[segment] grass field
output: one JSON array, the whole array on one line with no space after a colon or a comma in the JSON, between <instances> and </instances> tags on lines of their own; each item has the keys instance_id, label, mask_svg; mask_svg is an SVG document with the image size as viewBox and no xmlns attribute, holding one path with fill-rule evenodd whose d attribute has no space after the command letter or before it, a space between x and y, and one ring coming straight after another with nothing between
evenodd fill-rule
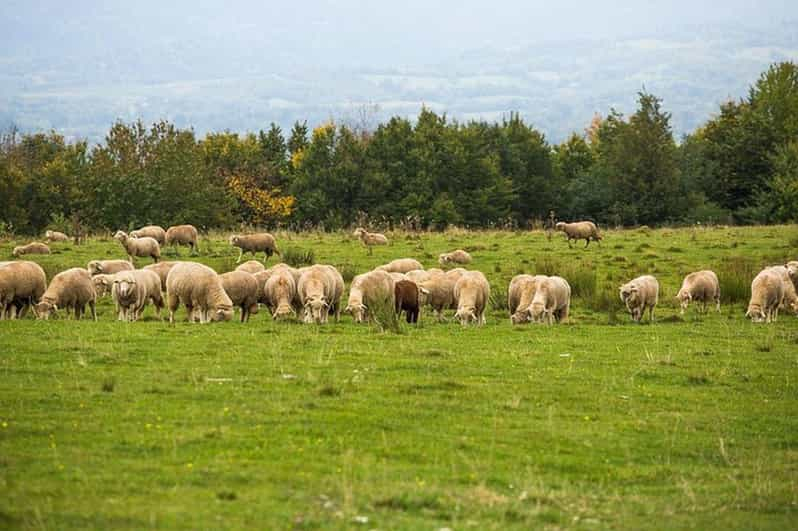
<instances>
[{"instance_id":1,"label":"grass field","mask_svg":"<svg viewBox=\"0 0 798 531\"><path fill-rule=\"evenodd\" d=\"M751 279L761 266L798 258L798 226L778 227L609 231L602 246L569 248L558 234L549 242L542 233L452 231L441 234L392 234L393 244L370 255L346 234L277 234L281 249L291 257L312 254L316 262L336 264L347 277L398 257L413 256L432 268L439 253L461 247L473 252L472 268L486 273L496 296L485 328L467 328L423 318L420 326L384 331L343 318L341 323L322 326L272 322L264 310L247 323L169 325L155 319L150 307L140 323L116 323L108 298L99 307L100 321L0 321L0 528L302 528L422 529L639 528L796 528L798 510L798 317L784 315L773 325L752 325L743 315ZM571 281L575 293L571 325L511 327L503 299L510 277L521 272L560 273ZM698 316L692 307L682 319L673 298L686 272L714 268L722 281L723 313ZM616 286L644 272L656 275L662 285L656 323L636 325L620 309ZM49 274L99 258L124 258L120 244L106 237L78 246L63 244L50 256L33 256ZM233 268L236 255L221 236L203 240L199 260L222 272ZM15 241L0 242L0 260L8 260Z\"/></svg>"}]
</instances>

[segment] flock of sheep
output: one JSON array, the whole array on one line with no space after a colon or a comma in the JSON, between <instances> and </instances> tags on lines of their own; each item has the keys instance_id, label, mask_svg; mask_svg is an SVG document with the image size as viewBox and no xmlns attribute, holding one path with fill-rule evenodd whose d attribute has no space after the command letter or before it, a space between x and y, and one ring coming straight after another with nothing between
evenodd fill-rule
<instances>
[{"instance_id":1,"label":"flock of sheep","mask_svg":"<svg viewBox=\"0 0 798 531\"><path fill-rule=\"evenodd\" d=\"M425 270L420 262L411 258L398 259L352 278L347 303L343 311L344 278L334 266L318 264L296 269L282 262L268 269L260 262L253 259L222 275L205 265L189 261L160 261L160 245L186 245L196 252L198 232L191 224L164 228L149 225L129 234L119 230L113 237L124 247L130 260L93 260L84 268L72 268L54 275L48 287L44 271L36 262L21 260L0 263L0 319L21 318L30 307L37 318L47 319L60 308L80 319L87 305L96 320L96 298L111 295L120 321L136 321L150 302L158 314L167 306L171 323L180 305L185 305L189 321L206 322L231 320L238 306L242 323L262 305L269 309L273 319L297 318L306 323L326 323L331 315L338 321L342 312L351 314L355 322L364 322L388 312L405 313L408 323L418 322L421 307L430 306L439 321L445 320L444 310L456 310L455 319L462 324L484 324L491 286L483 273L458 267L471 263L471 256L463 249L439 255L441 266L457 266L448 270L433 268ZM524 274L513 277L508 290L509 313L512 324L535 322L550 324L568 321L571 301L571 287L563 277ZM798 261L764 269L754 279L747 314L755 323L776 321L780 307L798 313ZM646 274L620 286L619 295L634 321L639 322L647 310L652 321L660 293L657 278ZM720 312L720 289L717 275L710 270L687 274L677 295L683 313L691 302L700 303L703 312L711 302ZM273 235L266 233L230 236L230 244L240 249L238 263L245 253L263 253L266 259L279 252ZM591 221L568 224L558 223L556 227L571 239L602 240L601 235ZM388 244L386 236L359 228L354 233L371 252L371 246ZM37 242L13 249L14 256L49 252L49 246ZM135 270L133 257L151 257L155 263ZM48 231L45 237L50 241L68 241L66 234Z\"/></svg>"}]
</instances>

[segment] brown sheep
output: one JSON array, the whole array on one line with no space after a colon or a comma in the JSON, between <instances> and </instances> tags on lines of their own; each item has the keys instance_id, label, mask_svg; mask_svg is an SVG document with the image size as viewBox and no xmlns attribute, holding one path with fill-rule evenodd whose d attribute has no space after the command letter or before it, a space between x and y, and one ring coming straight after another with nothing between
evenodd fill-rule
<instances>
[{"instance_id":1,"label":"brown sheep","mask_svg":"<svg viewBox=\"0 0 798 531\"><path fill-rule=\"evenodd\" d=\"M395 311L400 317L403 310L406 314L406 321L409 323L418 323L420 314L419 292L425 288L420 288L415 282L408 280L400 280L394 284L395 302Z\"/></svg>"},{"instance_id":2,"label":"brown sheep","mask_svg":"<svg viewBox=\"0 0 798 531\"><path fill-rule=\"evenodd\" d=\"M192 255L197 254L198 230L192 225L177 225L168 228L165 235L165 244L174 247L177 254L179 255L179 245L186 245L190 246Z\"/></svg>"},{"instance_id":3,"label":"brown sheep","mask_svg":"<svg viewBox=\"0 0 798 531\"><path fill-rule=\"evenodd\" d=\"M559 222L555 225L555 229L565 233L570 248L571 246L571 240L578 240L585 239L586 243L585 248L587 248L591 240L596 241L600 243L603 238L599 232L597 226L592 221L584 221L571 223Z\"/></svg>"},{"instance_id":4,"label":"brown sheep","mask_svg":"<svg viewBox=\"0 0 798 531\"><path fill-rule=\"evenodd\" d=\"M268 233L255 233L257 234L237 235L231 235L229 241L231 245L240 249L239 256L236 263L240 262L244 252L250 252L253 256L262 251L265 257L264 262L266 261L274 254L280 255L274 236Z\"/></svg>"},{"instance_id":5,"label":"brown sheep","mask_svg":"<svg viewBox=\"0 0 798 531\"><path fill-rule=\"evenodd\" d=\"M93 276L99 274L114 274L121 271L133 270L134 266L131 262L124 260L92 260L87 265L88 272Z\"/></svg>"},{"instance_id":6,"label":"brown sheep","mask_svg":"<svg viewBox=\"0 0 798 531\"><path fill-rule=\"evenodd\" d=\"M233 271L219 275L223 288L232 301L233 305L239 307L241 311L240 321L243 323L248 321L251 314L255 314L259 311L257 305L258 299L258 283L253 275L245 271Z\"/></svg>"},{"instance_id":7,"label":"brown sheep","mask_svg":"<svg viewBox=\"0 0 798 531\"><path fill-rule=\"evenodd\" d=\"M166 232L162 227L155 225L147 225L131 232L130 236L134 238L150 237L156 240L160 245L164 245L166 242Z\"/></svg>"}]
</instances>

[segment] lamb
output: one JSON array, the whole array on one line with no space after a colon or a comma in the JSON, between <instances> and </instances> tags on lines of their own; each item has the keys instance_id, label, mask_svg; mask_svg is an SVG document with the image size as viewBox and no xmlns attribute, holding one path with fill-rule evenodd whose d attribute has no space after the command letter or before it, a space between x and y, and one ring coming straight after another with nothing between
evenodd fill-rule
<instances>
[{"instance_id":1,"label":"lamb","mask_svg":"<svg viewBox=\"0 0 798 531\"><path fill-rule=\"evenodd\" d=\"M236 267L235 271L245 271L251 274L259 273L266 270L265 266L260 262L256 260L250 260Z\"/></svg>"},{"instance_id":2,"label":"lamb","mask_svg":"<svg viewBox=\"0 0 798 531\"><path fill-rule=\"evenodd\" d=\"M0 265L0 320L20 318L24 317L27 308L38 303L46 289L46 276L43 269L36 262L26 261L14 261Z\"/></svg>"},{"instance_id":3,"label":"lamb","mask_svg":"<svg viewBox=\"0 0 798 531\"><path fill-rule=\"evenodd\" d=\"M418 323L420 316L420 312L419 295L429 293L424 288L420 288L415 282L408 280L401 280L394 283L395 312L400 316L403 310L406 314L406 319L408 323Z\"/></svg>"},{"instance_id":4,"label":"lamb","mask_svg":"<svg viewBox=\"0 0 798 531\"><path fill-rule=\"evenodd\" d=\"M174 314L182 302L186 307L190 321L196 308L201 323L228 321L233 317L233 305L232 301L225 291L219 277L214 270L202 264L194 262L179 262L173 266L167 277L167 296L170 315L170 323L174 323Z\"/></svg>"},{"instance_id":5,"label":"lamb","mask_svg":"<svg viewBox=\"0 0 798 531\"><path fill-rule=\"evenodd\" d=\"M536 283L535 294L528 311L532 322L541 322L551 325L557 322L567 322L570 308L571 288L567 281L563 278L558 276L550 276L544 278Z\"/></svg>"},{"instance_id":6,"label":"lamb","mask_svg":"<svg viewBox=\"0 0 798 531\"><path fill-rule=\"evenodd\" d=\"M715 302L717 312L720 312L720 289L717 275L712 270L705 270L688 274L684 279L681 287L676 296L681 308L680 314L684 315L686 309L691 301L702 302L701 312L706 314L707 304L710 300Z\"/></svg>"},{"instance_id":7,"label":"lamb","mask_svg":"<svg viewBox=\"0 0 798 531\"><path fill-rule=\"evenodd\" d=\"M240 322L248 322L250 315L258 313L258 282L252 274L245 271L232 271L219 276L225 291L230 298L234 306L238 306L241 311Z\"/></svg>"},{"instance_id":8,"label":"lamb","mask_svg":"<svg viewBox=\"0 0 798 531\"><path fill-rule=\"evenodd\" d=\"M114 239L120 242L127 252L130 262L133 263L134 257L152 257L155 263L159 262L160 257L160 247L157 241L153 238L149 237L135 238L131 237L125 232L120 230L114 235Z\"/></svg>"},{"instance_id":9,"label":"lamb","mask_svg":"<svg viewBox=\"0 0 798 531\"><path fill-rule=\"evenodd\" d=\"M165 244L175 248L176 253L179 255L179 245L187 245L191 247L191 254L193 255L197 253L198 231L193 225L177 225L168 228L165 235Z\"/></svg>"},{"instance_id":10,"label":"lamb","mask_svg":"<svg viewBox=\"0 0 798 531\"><path fill-rule=\"evenodd\" d=\"M511 281L508 291L508 307L512 324L521 324L530 322L531 318L530 308L535 295L538 283L548 277L541 275L534 276L522 274L514 277Z\"/></svg>"},{"instance_id":11,"label":"lamb","mask_svg":"<svg viewBox=\"0 0 798 531\"><path fill-rule=\"evenodd\" d=\"M454 296L454 287L458 279L444 274L432 275L426 280L417 283L423 290L420 295L420 303L423 305L428 305L432 307L439 322L446 320L443 314L445 309L456 309L456 300Z\"/></svg>"},{"instance_id":12,"label":"lamb","mask_svg":"<svg viewBox=\"0 0 798 531\"><path fill-rule=\"evenodd\" d=\"M348 304L344 312L351 314L357 323L367 321L374 315L374 311L380 308L384 310L387 308L394 309L395 303L395 282L388 272L376 270L356 276L351 282Z\"/></svg>"},{"instance_id":13,"label":"lamb","mask_svg":"<svg viewBox=\"0 0 798 531\"><path fill-rule=\"evenodd\" d=\"M337 321L340 315L340 299L343 289L343 279L334 267L326 265L316 265L301 269L297 287L298 295L304 310L304 322L322 324L327 322L329 313L335 313Z\"/></svg>"},{"instance_id":14,"label":"lamb","mask_svg":"<svg viewBox=\"0 0 798 531\"><path fill-rule=\"evenodd\" d=\"M373 254L372 247L378 245L388 245L388 239L384 234L376 233L370 233L360 226L354 231L353 235L361 240L363 244L367 247L369 256Z\"/></svg>"},{"instance_id":15,"label":"lamb","mask_svg":"<svg viewBox=\"0 0 798 531\"><path fill-rule=\"evenodd\" d=\"M93 285L94 286L97 298L101 298L107 294L111 296L114 280L116 274L98 274L91 277Z\"/></svg>"},{"instance_id":16,"label":"lamb","mask_svg":"<svg viewBox=\"0 0 798 531\"><path fill-rule=\"evenodd\" d=\"M600 243L603 238L599 232L597 226L592 221L583 221L581 222L567 223L561 222L556 223L555 228L557 231L561 231L565 233L570 248L571 246L571 240L578 240L585 239L586 243L585 248L587 248L591 240L596 241Z\"/></svg>"},{"instance_id":17,"label":"lamb","mask_svg":"<svg viewBox=\"0 0 798 531\"><path fill-rule=\"evenodd\" d=\"M629 311L632 318L635 322L640 322L647 307L649 311L649 321L653 322L654 309L658 302L658 298L659 284L656 278L650 275L645 275L636 278L619 288L620 297Z\"/></svg>"},{"instance_id":18,"label":"lamb","mask_svg":"<svg viewBox=\"0 0 798 531\"><path fill-rule=\"evenodd\" d=\"M87 265L87 269L90 275L105 274L113 274L122 271L133 270L134 266L131 262L124 260L92 260Z\"/></svg>"},{"instance_id":19,"label":"lamb","mask_svg":"<svg viewBox=\"0 0 798 531\"><path fill-rule=\"evenodd\" d=\"M478 271L469 271L462 275L456 283L454 287L454 297L457 302L457 310L455 317L464 326L472 322L478 325L485 325L485 313L490 295L490 287L485 275Z\"/></svg>"},{"instance_id":20,"label":"lamb","mask_svg":"<svg viewBox=\"0 0 798 531\"><path fill-rule=\"evenodd\" d=\"M410 271L423 269L423 265L417 260L410 258L403 258L401 259L396 259L384 265L375 268L375 270L381 270L390 273L406 273Z\"/></svg>"},{"instance_id":21,"label":"lamb","mask_svg":"<svg viewBox=\"0 0 798 531\"><path fill-rule=\"evenodd\" d=\"M273 320L278 320L292 315L296 315L298 310L302 307L297 295L297 283L293 268L288 266L284 266L273 271L266 281L262 291L265 297L265 303L271 311Z\"/></svg>"},{"instance_id":22,"label":"lamb","mask_svg":"<svg viewBox=\"0 0 798 531\"><path fill-rule=\"evenodd\" d=\"M779 307L783 303L784 297L784 281L782 275L777 271L772 268L766 268L759 273L752 282L751 291L751 296L745 317L750 317L752 322L759 323L764 322L769 323L777 321Z\"/></svg>"},{"instance_id":23,"label":"lamb","mask_svg":"<svg viewBox=\"0 0 798 531\"><path fill-rule=\"evenodd\" d=\"M69 240L68 236L62 232L57 231L47 230L45 233L45 239L49 242L64 242Z\"/></svg>"},{"instance_id":24,"label":"lamb","mask_svg":"<svg viewBox=\"0 0 798 531\"><path fill-rule=\"evenodd\" d=\"M159 277L161 281L161 290L166 293L166 281L169 273L173 266L180 262L174 261L160 261L160 262L148 265L141 269L152 271L156 273Z\"/></svg>"},{"instance_id":25,"label":"lamb","mask_svg":"<svg viewBox=\"0 0 798 531\"><path fill-rule=\"evenodd\" d=\"M472 261L471 255L467 252L461 249L460 249L447 253L443 253L439 255L438 262L443 266L451 264L459 264L463 265L468 264Z\"/></svg>"},{"instance_id":26,"label":"lamb","mask_svg":"<svg viewBox=\"0 0 798 531\"><path fill-rule=\"evenodd\" d=\"M135 238L150 237L156 240L161 245L165 245L166 241L166 231L162 227L155 225L147 225L131 232L129 237Z\"/></svg>"},{"instance_id":27,"label":"lamb","mask_svg":"<svg viewBox=\"0 0 798 531\"><path fill-rule=\"evenodd\" d=\"M59 309L64 308L68 314L72 308L75 319L80 319L85 310L85 305L89 305L93 320L97 320L95 305L96 295L89 271L82 268L71 268L55 275L41 298L40 302L34 306L34 311L38 319L46 320Z\"/></svg>"},{"instance_id":28,"label":"lamb","mask_svg":"<svg viewBox=\"0 0 798 531\"><path fill-rule=\"evenodd\" d=\"M280 255L274 236L268 233L255 233L257 234L239 235L234 235L230 236L229 241L231 245L240 249L240 252L236 263L240 262L244 252L248 252L254 255L259 252L264 252L265 262L275 253Z\"/></svg>"},{"instance_id":29,"label":"lamb","mask_svg":"<svg viewBox=\"0 0 798 531\"><path fill-rule=\"evenodd\" d=\"M46 244L39 242L33 242L26 245L13 247L12 256L17 257L28 254L50 254L50 248Z\"/></svg>"},{"instance_id":30,"label":"lamb","mask_svg":"<svg viewBox=\"0 0 798 531\"><path fill-rule=\"evenodd\" d=\"M117 273L113 276L113 282L111 292L112 297L115 303L118 316L118 320L131 322L139 319L144 308L149 300L156 307L156 315L161 318L161 310L164 306L161 287L161 280L158 274L150 270L140 269L142 270L124 271Z\"/></svg>"}]
</instances>

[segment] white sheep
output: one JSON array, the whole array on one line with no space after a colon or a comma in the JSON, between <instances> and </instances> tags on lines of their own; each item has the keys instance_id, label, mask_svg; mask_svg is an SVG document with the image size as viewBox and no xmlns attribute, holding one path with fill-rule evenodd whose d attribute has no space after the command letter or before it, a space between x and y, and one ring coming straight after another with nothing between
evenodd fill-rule
<instances>
[{"instance_id":1,"label":"white sheep","mask_svg":"<svg viewBox=\"0 0 798 531\"><path fill-rule=\"evenodd\" d=\"M460 249L451 252L439 254L438 262L443 266L451 264L458 264L463 265L468 264L473 260L470 254L464 250Z\"/></svg>"},{"instance_id":2,"label":"white sheep","mask_svg":"<svg viewBox=\"0 0 798 531\"><path fill-rule=\"evenodd\" d=\"M179 245L185 245L190 246L192 255L197 254L198 242L198 230L192 225L185 224L169 227L166 232L165 237L165 244L174 248L177 255L179 255Z\"/></svg>"},{"instance_id":3,"label":"white sheep","mask_svg":"<svg viewBox=\"0 0 798 531\"><path fill-rule=\"evenodd\" d=\"M36 262L26 261L13 261L0 264L0 320L22 318L29 307L33 306L39 302L46 289L46 276L44 271Z\"/></svg>"},{"instance_id":4,"label":"white sheep","mask_svg":"<svg viewBox=\"0 0 798 531\"><path fill-rule=\"evenodd\" d=\"M445 274L432 274L425 280L415 281L420 288L419 301L420 305L429 305L434 311L439 323L447 320L444 315L444 310L457 308L456 300L454 296L454 286L459 279Z\"/></svg>"},{"instance_id":5,"label":"white sheep","mask_svg":"<svg viewBox=\"0 0 798 531\"><path fill-rule=\"evenodd\" d=\"M747 310L745 315L756 323L764 322L768 323L775 322L778 317L778 310L784 299L784 282L781 274L772 268L766 268L759 273L752 282L751 289L751 296Z\"/></svg>"},{"instance_id":6,"label":"white sheep","mask_svg":"<svg viewBox=\"0 0 798 531\"><path fill-rule=\"evenodd\" d=\"M263 252L266 261L274 254L280 255L274 236L268 233L254 233L256 234L236 235L230 236L229 241L232 246L239 248L240 252L236 262L239 263L242 258L244 252L252 253L253 257L256 253Z\"/></svg>"},{"instance_id":7,"label":"white sheep","mask_svg":"<svg viewBox=\"0 0 798 531\"><path fill-rule=\"evenodd\" d=\"M88 303L93 319L96 320L95 300L96 296L91 277L86 269L80 268L71 268L55 275L41 298L40 302L34 306L34 311L38 319L47 320L55 312L63 308L69 315L69 309L73 310L75 319L80 319Z\"/></svg>"},{"instance_id":8,"label":"white sheep","mask_svg":"<svg viewBox=\"0 0 798 531\"><path fill-rule=\"evenodd\" d=\"M387 264L382 265L374 269L392 273L406 273L410 271L423 269L422 264L417 260L410 258L402 258L393 260Z\"/></svg>"},{"instance_id":9,"label":"white sheep","mask_svg":"<svg viewBox=\"0 0 798 531\"><path fill-rule=\"evenodd\" d=\"M87 271L93 276L99 274L113 274L122 271L133 270L134 266L131 262L124 260L93 260L87 263Z\"/></svg>"},{"instance_id":10,"label":"white sheep","mask_svg":"<svg viewBox=\"0 0 798 531\"><path fill-rule=\"evenodd\" d=\"M375 270L357 276L352 280L348 302L345 312L351 314L357 323L368 321L374 314L375 310L380 309L385 312L393 312L395 304L394 280L388 272L380 270Z\"/></svg>"},{"instance_id":11,"label":"white sheep","mask_svg":"<svg viewBox=\"0 0 798 531\"><path fill-rule=\"evenodd\" d=\"M769 269L777 273L782 280L783 286L783 295L780 307L792 312L793 314L798 315L798 293L790 275L788 266L773 266L767 269Z\"/></svg>"},{"instance_id":12,"label":"white sheep","mask_svg":"<svg viewBox=\"0 0 798 531\"><path fill-rule=\"evenodd\" d=\"M490 286L484 274L478 271L469 271L462 275L459 280L455 283L454 290L454 297L457 302L457 310L455 317L464 326L470 323L480 325L484 325L486 321L485 314L489 301L490 293Z\"/></svg>"},{"instance_id":13,"label":"white sheep","mask_svg":"<svg viewBox=\"0 0 798 531\"><path fill-rule=\"evenodd\" d=\"M534 322L542 322L546 324L551 325L557 322L567 322L570 308L571 288L567 281L563 278L558 276L550 276L544 278L536 283L534 296L531 304L528 310L530 316L530 320Z\"/></svg>"},{"instance_id":14,"label":"white sheep","mask_svg":"<svg viewBox=\"0 0 798 531\"><path fill-rule=\"evenodd\" d=\"M681 287L676 296L681 308L680 312L683 316L690 302L698 302L702 303L701 309L702 313L706 313L707 305L708 301L714 301L717 312L720 312L720 289L717 275L712 270L702 270L704 271L695 272L688 274L684 279Z\"/></svg>"},{"instance_id":15,"label":"white sheep","mask_svg":"<svg viewBox=\"0 0 798 531\"><path fill-rule=\"evenodd\" d=\"M125 232L120 230L115 233L114 237L125 249L132 264L134 257L152 257L156 264L160 258L160 246L154 238L149 237L135 238L131 237Z\"/></svg>"},{"instance_id":16,"label":"white sheep","mask_svg":"<svg viewBox=\"0 0 798 531\"><path fill-rule=\"evenodd\" d=\"M304 309L304 322L322 324L327 322L330 313L334 313L338 321L340 314L340 299L343 289L343 280L338 272L334 267L327 265L316 265L300 269L300 274L297 286L298 295Z\"/></svg>"},{"instance_id":17,"label":"white sheep","mask_svg":"<svg viewBox=\"0 0 798 531\"><path fill-rule=\"evenodd\" d=\"M69 240L69 237L65 233L57 231L47 230L45 233L45 239L50 242L64 242Z\"/></svg>"},{"instance_id":18,"label":"white sheep","mask_svg":"<svg viewBox=\"0 0 798 531\"><path fill-rule=\"evenodd\" d=\"M654 321L654 309L658 302L659 283L656 278L650 275L645 275L636 278L620 287L619 290L620 297L629 311L632 318L635 322L640 322L647 307L649 309L649 321Z\"/></svg>"},{"instance_id":19,"label":"white sheep","mask_svg":"<svg viewBox=\"0 0 798 531\"><path fill-rule=\"evenodd\" d=\"M166 293L166 281L169 273L173 266L180 262L174 261L159 261L161 262L147 265L141 269L152 271L156 273L161 280L161 290Z\"/></svg>"},{"instance_id":20,"label":"white sheep","mask_svg":"<svg viewBox=\"0 0 798 531\"><path fill-rule=\"evenodd\" d=\"M129 237L137 238L150 237L156 240L160 245L164 245L166 242L166 231L162 227L155 225L147 225L131 232Z\"/></svg>"},{"instance_id":21,"label":"white sheep","mask_svg":"<svg viewBox=\"0 0 798 531\"><path fill-rule=\"evenodd\" d=\"M361 240L361 241L367 248L369 256L372 254L372 247L378 245L388 245L388 239L384 234L378 233L371 233L360 227L359 227L354 231L353 235Z\"/></svg>"},{"instance_id":22,"label":"white sheep","mask_svg":"<svg viewBox=\"0 0 798 531\"><path fill-rule=\"evenodd\" d=\"M13 247L12 254L15 258L21 256L28 254L51 254L50 248L46 244L39 242L32 242L25 245Z\"/></svg>"},{"instance_id":23,"label":"white sheep","mask_svg":"<svg viewBox=\"0 0 798 531\"><path fill-rule=\"evenodd\" d=\"M157 273L151 270L141 269L142 270L123 271L113 275L111 294L115 304L118 316L118 320L132 322L139 319L148 302L152 302L156 309L156 316L160 318L164 303L161 288L161 280Z\"/></svg>"},{"instance_id":24,"label":"white sheep","mask_svg":"<svg viewBox=\"0 0 798 531\"><path fill-rule=\"evenodd\" d=\"M96 297L100 298L106 295L111 295L114 280L116 273L112 274L98 274L91 277L95 289Z\"/></svg>"},{"instance_id":25,"label":"white sheep","mask_svg":"<svg viewBox=\"0 0 798 531\"><path fill-rule=\"evenodd\" d=\"M234 305L240 308L241 314L240 319L242 323L248 321L251 314L258 314L258 282L252 274L245 271L233 271L219 275L223 285L222 286Z\"/></svg>"},{"instance_id":26,"label":"white sheep","mask_svg":"<svg viewBox=\"0 0 798 531\"><path fill-rule=\"evenodd\" d=\"M600 243L603 238L595 224L591 220L571 223L559 222L555 224L555 229L565 233L570 248L571 246L571 240L578 240L585 239L586 243L585 248L587 248L591 240L596 241Z\"/></svg>"},{"instance_id":27,"label":"white sheep","mask_svg":"<svg viewBox=\"0 0 798 531\"><path fill-rule=\"evenodd\" d=\"M194 317L195 308L201 323L224 321L230 320L233 315L233 308L231 298L226 294L219 277L214 270L202 264L194 262L179 262L172 267L167 278L167 296L170 315L170 323L174 323L174 314L182 302L185 306L190 320Z\"/></svg>"},{"instance_id":28,"label":"white sheep","mask_svg":"<svg viewBox=\"0 0 798 531\"><path fill-rule=\"evenodd\" d=\"M508 308L512 325L521 324L529 322L531 318L530 307L535 295L538 283L548 277L541 275L531 276L533 275L520 274L514 277L511 281L508 291Z\"/></svg>"},{"instance_id":29,"label":"white sheep","mask_svg":"<svg viewBox=\"0 0 798 531\"><path fill-rule=\"evenodd\" d=\"M245 271L251 274L255 274L266 270L266 267L260 261L254 260L251 260L239 265L234 269L237 271Z\"/></svg>"},{"instance_id":30,"label":"white sheep","mask_svg":"<svg viewBox=\"0 0 798 531\"><path fill-rule=\"evenodd\" d=\"M285 267L276 268L268 277L263 288L263 292L265 297L265 303L268 307L274 320L278 320L296 314L303 307L299 299L297 289L297 271L284 264L280 264Z\"/></svg>"}]
</instances>

